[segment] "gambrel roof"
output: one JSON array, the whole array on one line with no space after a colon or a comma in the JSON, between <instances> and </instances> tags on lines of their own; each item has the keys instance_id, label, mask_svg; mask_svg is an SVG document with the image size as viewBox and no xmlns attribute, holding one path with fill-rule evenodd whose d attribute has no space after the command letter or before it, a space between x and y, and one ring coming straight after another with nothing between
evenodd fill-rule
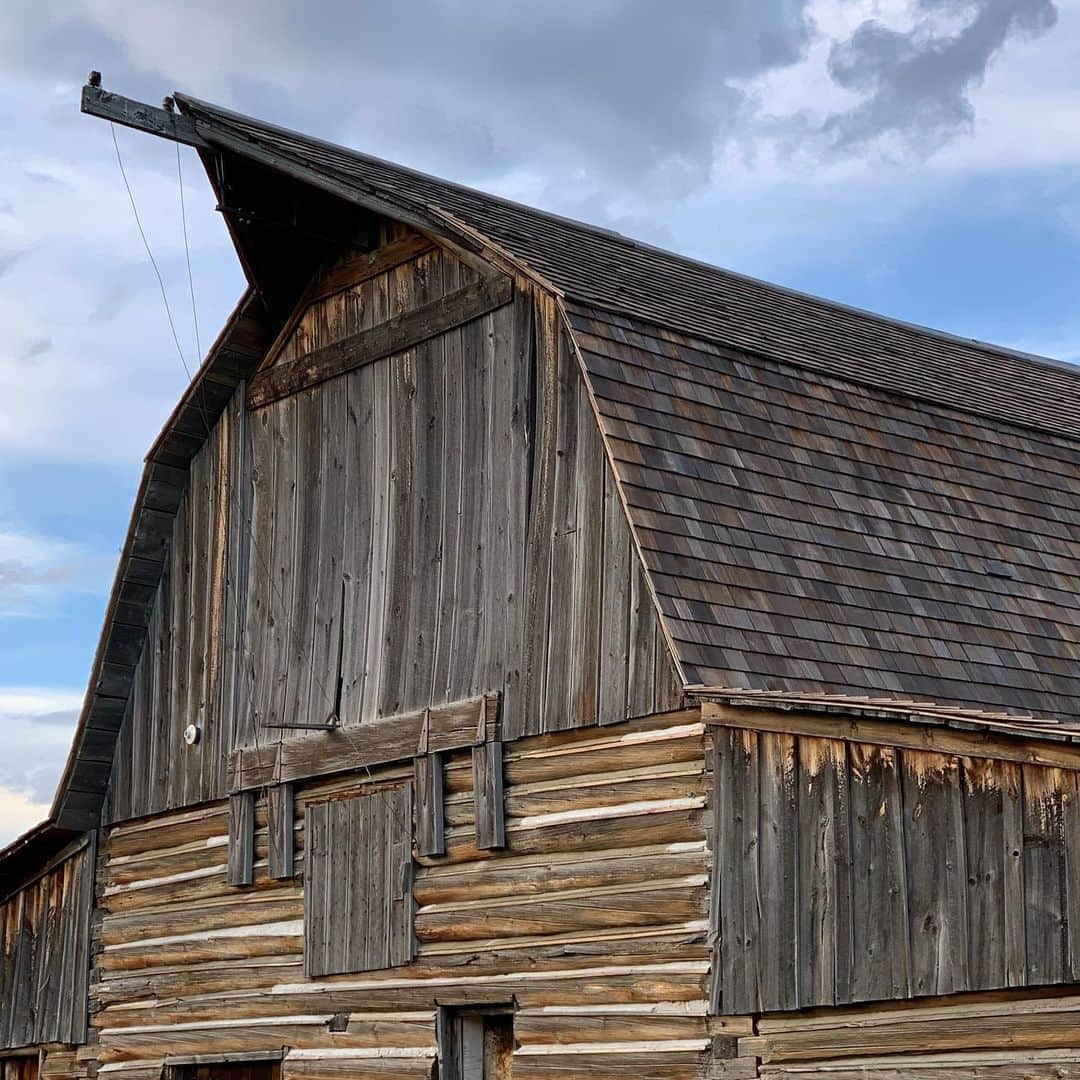
<instances>
[{"instance_id":1,"label":"gambrel roof","mask_svg":"<svg viewBox=\"0 0 1080 1080\"><path fill-rule=\"evenodd\" d=\"M266 184L284 182L415 225L536 282L556 295L576 345L613 468L684 685L820 697L907 698L993 714L1035 714L1047 721L1077 720L1080 706L1080 370L1059 363L927 330L780 288L241 116L179 94L175 99L221 196L218 154ZM244 260L253 284L151 452L106 620L82 721L52 815L67 827L85 827L95 814L123 709L123 673L141 642L163 524L179 500L186 466L238 382L250 374L284 318L257 298L250 259ZM242 231L243 208L223 206L235 237Z\"/></svg>"},{"instance_id":2,"label":"gambrel roof","mask_svg":"<svg viewBox=\"0 0 1080 1080\"><path fill-rule=\"evenodd\" d=\"M632 522L686 684L911 698L1067 719L1080 717L1080 391L1080 371L1072 367L913 326L786 290L284 130L182 96L177 99L204 139L265 162L428 214L494 246L561 292Z\"/></svg>"}]
</instances>

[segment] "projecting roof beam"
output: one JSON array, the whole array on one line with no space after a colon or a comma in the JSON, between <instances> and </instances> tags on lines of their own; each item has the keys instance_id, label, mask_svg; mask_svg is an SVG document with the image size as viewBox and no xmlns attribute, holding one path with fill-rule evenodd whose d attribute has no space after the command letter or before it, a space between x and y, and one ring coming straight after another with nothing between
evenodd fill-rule
<instances>
[{"instance_id":1,"label":"projecting roof beam","mask_svg":"<svg viewBox=\"0 0 1080 1080\"><path fill-rule=\"evenodd\" d=\"M204 150L214 150L212 146L196 132L194 120L190 117L167 109L148 105L105 90L91 83L82 88L81 112Z\"/></svg>"}]
</instances>

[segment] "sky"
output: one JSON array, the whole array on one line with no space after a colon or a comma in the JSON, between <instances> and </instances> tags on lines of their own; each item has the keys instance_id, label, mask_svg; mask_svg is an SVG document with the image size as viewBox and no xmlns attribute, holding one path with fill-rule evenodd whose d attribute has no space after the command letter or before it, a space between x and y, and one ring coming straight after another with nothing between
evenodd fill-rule
<instances>
[{"instance_id":1,"label":"sky","mask_svg":"<svg viewBox=\"0 0 1080 1080\"><path fill-rule=\"evenodd\" d=\"M144 454L244 286L242 275L194 152L121 128L79 115L79 90L91 68L102 71L104 87L155 104L174 89L756 276L919 323L1070 361L1080 357L1080 0L650 0L550 0L537 6L480 0L399 0L393 5L330 0L3 0L0 17L0 611L0 845L44 818L71 739ZM120 172L118 152L162 274L178 341L174 340Z\"/></svg>"}]
</instances>

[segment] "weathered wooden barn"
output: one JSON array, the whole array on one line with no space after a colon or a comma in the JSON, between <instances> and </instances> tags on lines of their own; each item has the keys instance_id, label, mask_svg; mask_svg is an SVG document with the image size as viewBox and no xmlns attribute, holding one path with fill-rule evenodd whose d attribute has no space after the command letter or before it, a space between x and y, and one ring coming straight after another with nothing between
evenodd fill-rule
<instances>
[{"instance_id":1,"label":"weathered wooden barn","mask_svg":"<svg viewBox=\"0 0 1080 1080\"><path fill-rule=\"evenodd\" d=\"M1080 744L1080 510L1080 374L1073 368L909 326L774 287L181 97L166 111L88 87L84 110L197 147L250 285L147 458L75 741L49 820L0 854L0 1079L5 1080L317 1080L799 1077L1009 1080L1080 1077Z\"/></svg>"}]
</instances>

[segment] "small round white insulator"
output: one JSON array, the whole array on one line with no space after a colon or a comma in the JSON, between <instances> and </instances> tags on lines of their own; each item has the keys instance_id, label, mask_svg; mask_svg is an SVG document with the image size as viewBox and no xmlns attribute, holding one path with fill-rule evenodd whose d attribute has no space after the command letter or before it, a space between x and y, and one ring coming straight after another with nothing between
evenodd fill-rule
<instances>
[{"instance_id":1,"label":"small round white insulator","mask_svg":"<svg viewBox=\"0 0 1080 1080\"><path fill-rule=\"evenodd\" d=\"M184 729L183 738L186 745L191 746L197 744L201 736L201 730L197 725L191 724Z\"/></svg>"}]
</instances>

